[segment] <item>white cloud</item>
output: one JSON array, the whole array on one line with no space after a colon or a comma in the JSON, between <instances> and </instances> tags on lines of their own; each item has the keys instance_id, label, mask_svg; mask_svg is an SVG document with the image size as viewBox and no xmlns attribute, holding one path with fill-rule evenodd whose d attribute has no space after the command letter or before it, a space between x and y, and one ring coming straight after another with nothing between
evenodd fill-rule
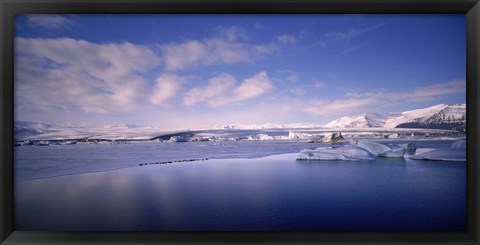
<instances>
[{"instance_id":1,"label":"white cloud","mask_svg":"<svg viewBox=\"0 0 480 245\"><path fill-rule=\"evenodd\" d=\"M197 103L206 102L215 107L222 105L227 98L225 96L235 87L236 83L236 79L232 75L224 73L209 80L207 85L203 87L197 87L192 89L185 93L183 100L185 106L191 106Z\"/></svg>"},{"instance_id":2,"label":"white cloud","mask_svg":"<svg viewBox=\"0 0 480 245\"><path fill-rule=\"evenodd\" d=\"M342 99L336 100L332 102L319 100L314 100L308 101L302 105L304 107L300 110L312 115L318 116L325 115L323 116L336 115L348 115L354 113L358 113L358 111L363 111L374 105L378 103L377 99L368 98L363 99Z\"/></svg>"},{"instance_id":3,"label":"white cloud","mask_svg":"<svg viewBox=\"0 0 480 245\"><path fill-rule=\"evenodd\" d=\"M151 50L145 47L128 43L97 44L81 40L67 38L47 39L15 38L15 70L16 106L24 109L41 111L58 109L100 113L114 113L128 111L135 108L139 99L146 95L145 86L147 82L140 74L158 65L160 60Z\"/></svg>"},{"instance_id":4,"label":"white cloud","mask_svg":"<svg viewBox=\"0 0 480 245\"><path fill-rule=\"evenodd\" d=\"M26 14L27 22L30 26L54 30L57 29L65 28L69 28L73 26L75 22L72 20L63 15L49 14L28 14L27 16Z\"/></svg>"},{"instance_id":5,"label":"white cloud","mask_svg":"<svg viewBox=\"0 0 480 245\"><path fill-rule=\"evenodd\" d=\"M194 88L186 92L183 99L184 105L191 106L203 102L207 103L213 107L218 107L227 105L233 103L252 99L256 98L273 90L274 88L273 83L264 70L254 76L243 80L242 83L237 86L237 82L235 78L228 74L222 74L209 80L206 86Z\"/></svg>"},{"instance_id":6,"label":"white cloud","mask_svg":"<svg viewBox=\"0 0 480 245\"><path fill-rule=\"evenodd\" d=\"M272 91L274 87L272 82L265 71L263 71L250 78L245 79L240 86L235 89L233 93L235 96L233 100L238 101L255 98L261 95Z\"/></svg>"},{"instance_id":7,"label":"white cloud","mask_svg":"<svg viewBox=\"0 0 480 245\"><path fill-rule=\"evenodd\" d=\"M152 92L150 100L152 104L159 105L163 105L163 106L167 105L168 101L175 97L180 91L183 84L187 81L186 77L179 76L172 74L161 74L156 80L156 84Z\"/></svg>"}]
</instances>

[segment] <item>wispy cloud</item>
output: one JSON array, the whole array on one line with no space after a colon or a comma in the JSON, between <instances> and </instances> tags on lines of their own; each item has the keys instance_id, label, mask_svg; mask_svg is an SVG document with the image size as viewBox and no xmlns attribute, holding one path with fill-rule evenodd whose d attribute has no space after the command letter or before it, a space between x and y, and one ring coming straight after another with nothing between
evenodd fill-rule
<instances>
[{"instance_id":1,"label":"wispy cloud","mask_svg":"<svg viewBox=\"0 0 480 245\"><path fill-rule=\"evenodd\" d=\"M265 57L279 49L282 46L291 43L294 39L294 37L286 35L281 36L272 42L256 44L245 42L249 39L243 29L234 26L229 28L220 28L216 36L197 40L189 40L178 43L172 43L159 46L163 53L164 64L167 71L173 71L201 65L231 64L244 62L249 63L254 61L259 58Z\"/></svg>"},{"instance_id":2,"label":"wispy cloud","mask_svg":"<svg viewBox=\"0 0 480 245\"><path fill-rule=\"evenodd\" d=\"M405 101L416 102L431 101L436 99L440 96L444 96L449 95L466 93L466 81L462 79L457 80L453 80L448 82L431 85L422 87L418 87L411 90L412 91L398 93L392 92L385 92L381 91L366 93L347 93L346 96L353 98L375 98L380 100L393 102L398 101Z\"/></svg>"},{"instance_id":3,"label":"wispy cloud","mask_svg":"<svg viewBox=\"0 0 480 245\"><path fill-rule=\"evenodd\" d=\"M75 22L69 18L63 15L49 14L28 14L27 16L26 14L27 22L28 24L33 27L43 28L51 30L53 30L65 28L70 28L74 26Z\"/></svg>"},{"instance_id":4,"label":"wispy cloud","mask_svg":"<svg viewBox=\"0 0 480 245\"><path fill-rule=\"evenodd\" d=\"M304 50L305 49L307 49L317 47L324 47L331 43L342 42L346 42L350 41L350 40L362 35L380 28L386 25L386 23L381 23L373 26L358 28L359 27L352 28L342 31L328 32L324 34L322 38L309 45L305 46Z\"/></svg>"},{"instance_id":5,"label":"wispy cloud","mask_svg":"<svg viewBox=\"0 0 480 245\"><path fill-rule=\"evenodd\" d=\"M465 80L454 80L449 82L426 86L413 89L410 91L398 93L399 92L385 92L355 93L351 92L345 94L345 98L338 99L333 101L319 100L297 101L297 105L301 108L302 111L312 115L319 116L323 115L327 116L332 115L345 115L358 114L359 111L369 111L373 107L381 107L394 105L432 101L441 96L445 96L455 94L461 94L466 92L466 84Z\"/></svg>"},{"instance_id":6,"label":"wispy cloud","mask_svg":"<svg viewBox=\"0 0 480 245\"><path fill-rule=\"evenodd\" d=\"M344 115L348 115L353 113L357 113L364 110L369 107L378 104L379 101L373 98L364 98L360 99L341 99L332 101L318 100L312 100L305 102L300 102L301 109L302 111L312 115L317 116Z\"/></svg>"},{"instance_id":7,"label":"wispy cloud","mask_svg":"<svg viewBox=\"0 0 480 245\"><path fill-rule=\"evenodd\" d=\"M48 39L15 38L15 64L16 106L31 110L46 110L65 109L98 113L111 113L129 111L136 107L138 98L142 98L147 93L145 89L147 82L140 74L160 64L160 60L151 50L145 47L128 43L97 44L85 41L66 38Z\"/></svg>"},{"instance_id":8,"label":"wispy cloud","mask_svg":"<svg viewBox=\"0 0 480 245\"><path fill-rule=\"evenodd\" d=\"M270 92L274 89L273 83L265 71L262 71L252 77L245 79L238 86L236 80L231 74L222 74L209 80L206 86L194 88L186 92L183 98L184 105L191 106L203 102L208 104L213 107L218 107L227 105L233 103L253 99Z\"/></svg>"},{"instance_id":9,"label":"wispy cloud","mask_svg":"<svg viewBox=\"0 0 480 245\"><path fill-rule=\"evenodd\" d=\"M277 37L278 42L281 44L288 44L297 42L297 38L295 36L284 34L285 35L281 35Z\"/></svg>"},{"instance_id":10,"label":"wispy cloud","mask_svg":"<svg viewBox=\"0 0 480 245\"><path fill-rule=\"evenodd\" d=\"M360 28L351 28L347 30L343 31L333 32L328 32L324 34L324 38L325 42L342 41L346 41L363 34L377 29L384 26L385 24L386 23L381 23L376 25L368 27Z\"/></svg>"}]
</instances>

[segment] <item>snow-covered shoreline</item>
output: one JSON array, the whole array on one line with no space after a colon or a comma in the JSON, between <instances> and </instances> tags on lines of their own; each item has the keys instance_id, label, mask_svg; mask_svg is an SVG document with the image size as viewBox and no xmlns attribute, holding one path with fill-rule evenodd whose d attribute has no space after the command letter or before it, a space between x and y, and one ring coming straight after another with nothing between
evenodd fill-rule
<instances>
[{"instance_id":1,"label":"snow-covered shoreline","mask_svg":"<svg viewBox=\"0 0 480 245\"><path fill-rule=\"evenodd\" d=\"M334 133L340 133L347 139L365 138L390 139L404 138L427 139L433 137L448 137L452 138L465 136L465 133L452 130L430 129L400 128L366 128L362 129L348 128L300 128L270 129L225 129L203 130L160 131L157 129L117 129L113 130L99 129L94 128L92 129L83 128L75 129L70 129L25 136L16 139L17 143L29 141L34 142L46 141L64 143L69 141L88 142L117 141L147 141L152 140L159 141L178 142L225 141L240 141L247 140L251 141L262 140L299 140L314 141L321 140L327 135Z\"/></svg>"}]
</instances>

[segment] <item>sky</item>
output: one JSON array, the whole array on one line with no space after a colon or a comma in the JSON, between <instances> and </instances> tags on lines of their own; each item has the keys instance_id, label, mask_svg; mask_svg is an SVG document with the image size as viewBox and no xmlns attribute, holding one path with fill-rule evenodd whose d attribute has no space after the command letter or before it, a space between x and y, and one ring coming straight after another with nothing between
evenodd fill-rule
<instances>
[{"instance_id":1,"label":"sky","mask_svg":"<svg viewBox=\"0 0 480 245\"><path fill-rule=\"evenodd\" d=\"M466 103L466 44L465 15L430 15L17 15L15 19L15 120L65 124L105 125L123 123L173 128L184 127L190 128L237 123L251 124L272 123L308 123L323 124L342 116L355 116L366 112L391 113L442 104Z\"/></svg>"}]
</instances>

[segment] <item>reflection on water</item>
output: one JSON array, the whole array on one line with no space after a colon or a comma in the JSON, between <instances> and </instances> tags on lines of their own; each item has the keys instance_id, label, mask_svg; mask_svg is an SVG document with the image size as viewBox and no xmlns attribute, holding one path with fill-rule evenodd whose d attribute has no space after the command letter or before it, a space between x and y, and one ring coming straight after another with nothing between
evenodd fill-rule
<instances>
[{"instance_id":1,"label":"reflection on water","mask_svg":"<svg viewBox=\"0 0 480 245\"><path fill-rule=\"evenodd\" d=\"M295 161L295 153L253 159L229 159L136 167L104 172L91 173L19 182L15 184L15 230L153 230L169 231L178 230L259 230L388 231L412 231L465 230L466 185L465 180L465 163L416 161L401 159L378 159L374 161Z\"/></svg>"}]
</instances>

